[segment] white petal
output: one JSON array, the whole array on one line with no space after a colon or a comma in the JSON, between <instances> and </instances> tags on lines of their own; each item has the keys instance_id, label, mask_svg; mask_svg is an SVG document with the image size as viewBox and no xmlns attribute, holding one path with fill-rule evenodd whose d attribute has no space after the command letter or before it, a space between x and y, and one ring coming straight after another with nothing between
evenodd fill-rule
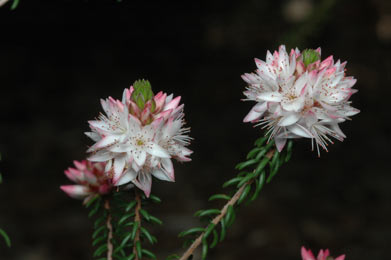
<instances>
[{"instance_id":1,"label":"white petal","mask_svg":"<svg viewBox=\"0 0 391 260\"><path fill-rule=\"evenodd\" d=\"M263 112L261 113L257 112L252 109L250 111L243 120L243 122L251 122L260 118L263 114Z\"/></svg>"},{"instance_id":2,"label":"white petal","mask_svg":"<svg viewBox=\"0 0 391 260\"><path fill-rule=\"evenodd\" d=\"M144 165L146 158L146 152L143 150L137 150L139 151L134 151L133 154L133 158L137 165L140 166L140 167Z\"/></svg>"},{"instance_id":3,"label":"white petal","mask_svg":"<svg viewBox=\"0 0 391 260\"><path fill-rule=\"evenodd\" d=\"M266 92L258 95L257 98L259 100L273 102L280 102L282 99L282 95L278 92Z\"/></svg>"},{"instance_id":4,"label":"white petal","mask_svg":"<svg viewBox=\"0 0 391 260\"><path fill-rule=\"evenodd\" d=\"M167 158L165 158L161 160L162 166L166 173L168 174L169 178L173 181L175 180L174 171L173 165L171 159Z\"/></svg>"},{"instance_id":5,"label":"white petal","mask_svg":"<svg viewBox=\"0 0 391 260\"><path fill-rule=\"evenodd\" d=\"M170 178L164 171L158 168L155 168L152 173L153 176L161 180L166 181L172 182L174 180L170 179Z\"/></svg>"},{"instance_id":6,"label":"white petal","mask_svg":"<svg viewBox=\"0 0 391 260\"><path fill-rule=\"evenodd\" d=\"M281 138L276 136L274 139L275 139L275 143L278 151L281 152L283 149L286 143L287 139L288 138Z\"/></svg>"},{"instance_id":7,"label":"white petal","mask_svg":"<svg viewBox=\"0 0 391 260\"><path fill-rule=\"evenodd\" d=\"M296 124L292 126L288 126L288 130L297 135L301 137L309 138L313 138L312 134L305 128L302 126L298 124Z\"/></svg>"},{"instance_id":8,"label":"white petal","mask_svg":"<svg viewBox=\"0 0 391 260\"><path fill-rule=\"evenodd\" d=\"M167 151L160 146L156 144L153 142L149 142L145 144L145 150L150 154L154 156L156 156L162 158L170 158L170 156Z\"/></svg>"},{"instance_id":9,"label":"white petal","mask_svg":"<svg viewBox=\"0 0 391 260\"><path fill-rule=\"evenodd\" d=\"M88 158L89 161L98 162L104 162L112 159L113 158L113 154L110 152L103 150L99 151L98 151L90 155Z\"/></svg>"},{"instance_id":10,"label":"white petal","mask_svg":"<svg viewBox=\"0 0 391 260\"><path fill-rule=\"evenodd\" d=\"M85 132L86 137L87 136L95 142L97 142L101 140L101 137L98 133L94 132Z\"/></svg>"},{"instance_id":11,"label":"white petal","mask_svg":"<svg viewBox=\"0 0 391 260\"><path fill-rule=\"evenodd\" d=\"M302 92L304 88L305 87L308 80L308 75L309 74L305 73L297 79L293 87L295 91L295 95L298 96L304 95L303 94Z\"/></svg>"},{"instance_id":12,"label":"white petal","mask_svg":"<svg viewBox=\"0 0 391 260\"><path fill-rule=\"evenodd\" d=\"M298 113L291 113L289 114L284 116L279 120L278 125L281 126L288 126L296 123L300 118L300 114Z\"/></svg>"},{"instance_id":13,"label":"white petal","mask_svg":"<svg viewBox=\"0 0 391 260\"><path fill-rule=\"evenodd\" d=\"M78 199L82 199L91 194L91 193L88 187L81 185L64 185L60 187L63 191L67 193L70 197Z\"/></svg>"},{"instance_id":14,"label":"white petal","mask_svg":"<svg viewBox=\"0 0 391 260\"><path fill-rule=\"evenodd\" d=\"M109 146L117 142L118 140L119 139L115 136L111 135L105 137L88 149L87 152L91 152L96 150L99 149Z\"/></svg>"},{"instance_id":15,"label":"white petal","mask_svg":"<svg viewBox=\"0 0 391 260\"><path fill-rule=\"evenodd\" d=\"M137 179L133 180L133 182L139 189L143 190L147 198L148 197L149 197L151 191L152 179L150 174L149 173L145 173L143 174L139 174Z\"/></svg>"},{"instance_id":16,"label":"white petal","mask_svg":"<svg viewBox=\"0 0 391 260\"><path fill-rule=\"evenodd\" d=\"M305 102L304 96L289 100L290 101L283 100L281 103L281 107L287 111L297 112L301 111L304 106L304 100Z\"/></svg>"},{"instance_id":17,"label":"white petal","mask_svg":"<svg viewBox=\"0 0 391 260\"><path fill-rule=\"evenodd\" d=\"M125 184L134 180L135 180L138 174L137 172L132 169L128 169L117 181L114 181L115 186L119 186Z\"/></svg>"},{"instance_id":18,"label":"white petal","mask_svg":"<svg viewBox=\"0 0 391 260\"><path fill-rule=\"evenodd\" d=\"M116 157L114 160L114 173L115 175L119 175L122 174L122 173L124 169L126 160L126 156L119 156L121 157Z\"/></svg>"}]
</instances>

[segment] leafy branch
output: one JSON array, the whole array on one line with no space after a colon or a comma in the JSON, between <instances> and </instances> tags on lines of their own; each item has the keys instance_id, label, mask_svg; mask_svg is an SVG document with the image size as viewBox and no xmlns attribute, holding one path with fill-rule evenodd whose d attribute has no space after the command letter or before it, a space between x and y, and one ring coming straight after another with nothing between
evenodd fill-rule
<instances>
[{"instance_id":1,"label":"leafy branch","mask_svg":"<svg viewBox=\"0 0 391 260\"><path fill-rule=\"evenodd\" d=\"M140 260L144 257L156 260L156 256L150 251L142 247L142 242L147 241L151 244L155 244L157 240L146 228L141 225L142 221L154 224L162 224L161 220L151 215L143 206L151 202L159 203L161 200L152 194L148 200L144 195L140 195L136 189L134 197L127 191L120 191L116 192L111 196L104 197L98 196L86 203L86 207L90 208L89 217L96 215L100 216L94 221L94 232L92 236L92 245L96 248L94 252L93 257L99 260ZM101 257L105 252L108 257Z\"/></svg>"},{"instance_id":2,"label":"leafy branch","mask_svg":"<svg viewBox=\"0 0 391 260\"><path fill-rule=\"evenodd\" d=\"M255 143L256 147L249 152L247 156L247 161L238 164L235 168L241 171L236 177L227 181L223 184L224 188L231 186L236 186L236 192L231 196L224 194L215 194L210 197L209 201L220 199L227 201L221 210L217 209L198 210L194 215L203 219L207 219L208 223L207 227L198 227L187 230L180 233L179 237L199 235L195 240L186 240L185 245L191 244L181 257L174 255L169 258L174 259L186 260L191 258L195 250L202 244L202 259L206 259L209 249L213 248L220 242L224 240L226 233L226 229L233 224L236 215L235 211L238 206L243 203L247 198L249 203L257 198L265 182L269 183L276 174L281 165L289 160L291 156L292 146L292 142L290 141L285 151L280 154L273 146L275 141L265 142L269 138L266 136L258 139ZM252 195L248 200L251 190L254 190ZM220 232L217 231L219 225ZM267 170L267 165L270 168Z\"/></svg>"}]
</instances>

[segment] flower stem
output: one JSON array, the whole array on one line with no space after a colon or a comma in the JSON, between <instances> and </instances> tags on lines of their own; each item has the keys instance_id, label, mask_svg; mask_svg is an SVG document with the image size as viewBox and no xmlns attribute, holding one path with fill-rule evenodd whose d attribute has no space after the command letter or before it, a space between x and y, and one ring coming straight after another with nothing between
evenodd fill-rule
<instances>
[{"instance_id":1,"label":"flower stem","mask_svg":"<svg viewBox=\"0 0 391 260\"><path fill-rule=\"evenodd\" d=\"M111 221L110 204L109 200L107 199L106 198L104 206L107 211L108 214L106 224L108 230L107 245L107 260L112 260L113 250L112 237L113 239L113 229Z\"/></svg>"},{"instance_id":2,"label":"flower stem","mask_svg":"<svg viewBox=\"0 0 391 260\"><path fill-rule=\"evenodd\" d=\"M252 184L254 182L254 178L252 178L239 188L229 201L225 204L221 211L221 213L214 218L211 222L216 226L227 213L229 206L234 206L237 202L241 196L247 186ZM199 236L190 246L181 257L179 260L186 260L193 254L194 250L198 248L198 247L202 242L205 232L202 232ZM270 160L273 156L275 152L275 149L271 149L266 155L266 157Z\"/></svg>"},{"instance_id":3,"label":"flower stem","mask_svg":"<svg viewBox=\"0 0 391 260\"><path fill-rule=\"evenodd\" d=\"M135 256L135 260L141 260L141 258L137 249L137 244L140 243L140 233L141 219L140 215L141 203L141 198L136 188L135 190L135 198L137 205L136 203L135 213L134 224L138 226L135 237L133 243L133 252Z\"/></svg>"}]
</instances>

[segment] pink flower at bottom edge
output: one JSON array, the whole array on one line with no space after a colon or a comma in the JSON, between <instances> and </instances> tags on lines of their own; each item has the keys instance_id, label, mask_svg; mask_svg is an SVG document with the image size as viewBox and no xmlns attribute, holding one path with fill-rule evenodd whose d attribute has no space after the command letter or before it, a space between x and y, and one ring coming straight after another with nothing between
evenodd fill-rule
<instances>
[{"instance_id":1,"label":"pink flower at bottom edge","mask_svg":"<svg viewBox=\"0 0 391 260\"><path fill-rule=\"evenodd\" d=\"M336 258L334 258L329 255L329 251L328 249L324 250L321 249L318 254L317 258L315 258L311 250L309 249L307 250L303 245L301 249L302 260L343 260L345 259L345 255L341 255Z\"/></svg>"}]
</instances>

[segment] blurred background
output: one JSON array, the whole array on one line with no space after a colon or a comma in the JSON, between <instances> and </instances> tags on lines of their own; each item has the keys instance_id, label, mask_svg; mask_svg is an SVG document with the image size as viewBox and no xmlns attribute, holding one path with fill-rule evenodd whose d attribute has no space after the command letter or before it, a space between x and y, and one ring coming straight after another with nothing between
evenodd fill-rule
<instances>
[{"instance_id":1,"label":"blurred background","mask_svg":"<svg viewBox=\"0 0 391 260\"><path fill-rule=\"evenodd\" d=\"M155 92L160 90L182 96L187 120L194 140L190 147L194 152L191 163L175 164L176 183L153 182L153 191L164 201L150 210L164 221L164 227L154 227L153 232L160 242L153 250L160 260L174 252L181 252L182 240L177 238L178 232L198 224L198 220L191 215L198 209L221 206L206 201L212 193L223 192L221 184L236 174L234 165L243 160L262 130L241 122L253 104L240 101L245 85L239 75L255 70L254 56L264 60L267 50L276 50L281 43L300 49L322 47L322 58L333 55L336 59L347 60L347 74L358 78L355 88L360 91L352 97L353 105L362 112L340 126L348 137L343 143L336 142L320 159L310 149L310 140L301 140L295 143L293 158L280 171L271 184L265 186L258 201L240 209L235 224L229 229L228 236L207 258L215 260L258 259L289 260L300 259L301 244L316 251L329 247L335 257L345 252L348 260L389 259L389 247L391 239L391 183L390 158L391 127L389 112L391 92L391 0L345 0L225 1L219 0L170 2L124 1L31 1L21 0L16 10L10 12L10 4L0 7L0 81L1 91L0 114L0 150L2 157L0 168L4 180L0 187L0 227L6 230L12 240L12 248L8 249L0 238L0 260L47 260L92 259L91 237L92 225L80 201L69 198L59 189L60 185L71 183L62 172L75 160L82 160L91 141L82 133L88 130L87 120L93 119L101 110L99 99L109 97L120 98L124 89L140 78L150 79Z\"/></svg>"}]
</instances>

